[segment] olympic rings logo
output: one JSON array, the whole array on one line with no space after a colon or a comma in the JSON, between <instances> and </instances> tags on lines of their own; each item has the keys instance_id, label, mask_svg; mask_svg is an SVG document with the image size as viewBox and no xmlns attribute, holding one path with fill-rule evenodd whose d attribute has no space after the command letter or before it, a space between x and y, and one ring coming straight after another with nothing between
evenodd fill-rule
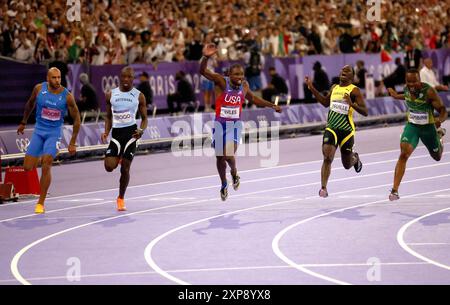
<instances>
[{"instance_id":1,"label":"olympic rings logo","mask_svg":"<svg viewBox=\"0 0 450 305\"><path fill-rule=\"evenodd\" d=\"M18 148L20 152L24 153L26 152L30 142L28 138L19 138L21 139L16 139L16 143L17 147Z\"/></svg>"},{"instance_id":2,"label":"olympic rings logo","mask_svg":"<svg viewBox=\"0 0 450 305\"><path fill-rule=\"evenodd\" d=\"M150 138L153 139L157 139L161 137L160 131L159 130L157 126L152 126L148 127L148 128L150 132Z\"/></svg>"},{"instance_id":3,"label":"olympic rings logo","mask_svg":"<svg viewBox=\"0 0 450 305\"><path fill-rule=\"evenodd\" d=\"M106 93L119 86L119 77L117 76L103 76L102 79L101 83L103 92Z\"/></svg>"}]
</instances>

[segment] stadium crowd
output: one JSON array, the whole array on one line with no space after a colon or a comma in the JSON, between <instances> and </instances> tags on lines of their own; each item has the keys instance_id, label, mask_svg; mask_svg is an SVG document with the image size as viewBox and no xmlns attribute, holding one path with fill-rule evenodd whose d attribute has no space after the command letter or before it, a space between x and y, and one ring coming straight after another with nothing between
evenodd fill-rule
<instances>
[{"instance_id":1,"label":"stadium crowd","mask_svg":"<svg viewBox=\"0 0 450 305\"><path fill-rule=\"evenodd\" d=\"M201 1L197 0L160 0L144 1L122 0L104 0L80 1L80 21L68 21L66 0L0 0L0 51L1 55L32 63L43 63L57 59L70 63L89 63L93 65L169 62L200 59L204 43L215 42L219 49L219 59L239 60L243 58L245 52L255 47L263 54L278 57L361 52L389 52L404 51L410 48L433 49L450 46L450 2L437 0L381 0L380 21L370 22L366 14L371 7L366 0L232 0L224 2L220 0Z\"/></svg>"}]
</instances>

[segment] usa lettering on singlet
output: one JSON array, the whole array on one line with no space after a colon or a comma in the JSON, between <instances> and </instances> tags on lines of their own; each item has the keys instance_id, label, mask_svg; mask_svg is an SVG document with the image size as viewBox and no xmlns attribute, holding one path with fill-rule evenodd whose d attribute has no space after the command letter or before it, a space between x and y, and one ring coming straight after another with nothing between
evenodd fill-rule
<instances>
[{"instance_id":1,"label":"usa lettering on singlet","mask_svg":"<svg viewBox=\"0 0 450 305\"><path fill-rule=\"evenodd\" d=\"M54 129L57 130L63 125L64 121L64 117L66 113L67 109L67 97L68 91L65 87L61 93L57 94L51 93L48 88L48 82L43 82L40 90L37 96L36 101L36 128Z\"/></svg>"},{"instance_id":2,"label":"usa lettering on singlet","mask_svg":"<svg viewBox=\"0 0 450 305\"><path fill-rule=\"evenodd\" d=\"M112 109L112 115L113 121L112 128L121 128L131 126L136 124L136 114L138 109L139 103L139 99L140 91L135 88L127 92L120 91L120 88L116 88L111 91L111 97L110 101Z\"/></svg>"},{"instance_id":3,"label":"usa lettering on singlet","mask_svg":"<svg viewBox=\"0 0 450 305\"><path fill-rule=\"evenodd\" d=\"M225 78L226 82L226 89L222 93L216 100L216 120L239 120L241 116L242 108L245 98L243 91L243 85L241 85L236 89L232 88L230 83L229 78Z\"/></svg>"}]
</instances>

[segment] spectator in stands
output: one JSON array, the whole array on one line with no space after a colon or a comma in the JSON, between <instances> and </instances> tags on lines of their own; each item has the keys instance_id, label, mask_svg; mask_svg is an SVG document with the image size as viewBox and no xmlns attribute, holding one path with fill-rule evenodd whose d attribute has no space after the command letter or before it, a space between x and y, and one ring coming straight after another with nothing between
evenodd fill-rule
<instances>
[{"instance_id":1,"label":"spectator in stands","mask_svg":"<svg viewBox=\"0 0 450 305\"><path fill-rule=\"evenodd\" d=\"M344 27L341 32L343 33L339 36L339 48L342 53L353 53L354 51L354 43L353 36L350 34L351 30L349 29L350 28Z\"/></svg>"},{"instance_id":2,"label":"spectator in stands","mask_svg":"<svg viewBox=\"0 0 450 305\"><path fill-rule=\"evenodd\" d=\"M385 88L393 88L395 91L395 86L405 84L406 71L405 67L402 63L400 58L396 58L395 60L396 68L392 73L384 78L383 81Z\"/></svg>"},{"instance_id":3,"label":"spectator in stands","mask_svg":"<svg viewBox=\"0 0 450 305\"><path fill-rule=\"evenodd\" d=\"M262 90L261 74L265 61L264 57L256 46L244 53L245 71L245 76L249 84L251 91L256 92Z\"/></svg>"},{"instance_id":4,"label":"spectator in stands","mask_svg":"<svg viewBox=\"0 0 450 305\"><path fill-rule=\"evenodd\" d=\"M69 57L68 62L71 63L79 63L80 61L80 56L83 49L82 44L82 38L79 36L78 36L74 39L73 43L69 49Z\"/></svg>"},{"instance_id":5,"label":"spectator in stands","mask_svg":"<svg viewBox=\"0 0 450 305\"><path fill-rule=\"evenodd\" d=\"M175 79L177 82L177 87L176 92L167 96L168 109L171 115L175 115L176 113L181 111L181 103L188 103L195 102L195 96L194 89L191 83L186 79L186 75L184 71L178 71L176 74Z\"/></svg>"},{"instance_id":6,"label":"spectator in stands","mask_svg":"<svg viewBox=\"0 0 450 305\"><path fill-rule=\"evenodd\" d=\"M201 79L201 84L200 86L203 93L203 95L205 107L204 111L207 112L213 112L212 103L213 105L215 88L214 82L209 80L203 76L201 76L200 81ZM213 57L208 60L207 67L207 69L211 71L215 71L215 69L218 65L217 60Z\"/></svg>"},{"instance_id":7,"label":"spectator in stands","mask_svg":"<svg viewBox=\"0 0 450 305\"><path fill-rule=\"evenodd\" d=\"M137 88L144 96L146 100L147 107L148 109L148 106L153 104L153 92L149 82L149 77L148 73L144 71L140 76L140 82Z\"/></svg>"},{"instance_id":8,"label":"spectator in stands","mask_svg":"<svg viewBox=\"0 0 450 305\"><path fill-rule=\"evenodd\" d=\"M46 41L40 38L37 41L36 47L34 53L34 63L44 63L51 59L51 54Z\"/></svg>"},{"instance_id":9,"label":"spectator in stands","mask_svg":"<svg viewBox=\"0 0 450 305\"><path fill-rule=\"evenodd\" d=\"M427 83L432 86L432 87L438 91L448 91L449 87L445 85L440 84L435 73L433 69L433 63L431 58L427 58L423 60L424 65L420 71L420 80L425 83Z\"/></svg>"},{"instance_id":10,"label":"spectator in stands","mask_svg":"<svg viewBox=\"0 0 450 305\"><path fill-rule=\"evenodd\" d=\"M404 59L406 69L417 69L421 66L422 62L422 53L417 47L417 43L415 39L411 39L406 47L405 57L405 61Z\"/></svg>"},{"instance_id":11,"label":"spectator in stands","mask_svg":"<svg viewBox=\"0 0 450 305\"><path fill-rule=\"evenodd\" d=\"M32 48L31 41L27 38L27 34L25 30L21 30L19 34L19 36L17 40L16 38L15 45L14 58L18 60L23 61L30 63L33 61L34 49Z\"/></svg>"},{"instance_id":12,"label":"spectator in stands","mask_svg":"<svg viewBox=\"0 0 450 305\"><path fill-rule=\"evenodd\" d=\"M89 78L87 74L85 73L81 73L79 77L80 81L82 85L80 95L80 100L77 101L77 105L80 112L93 110L97 110L99 106L98 103L98 98L97 93L93 85L89 82Z\"/></svg>"},{"instance_id":13,"label":"spectator in stands","mask_svg":"<svg viewBox=\"0 0 450 305\"><path fill-rule=\"evenodd\" d=\"M327 93L330 88L330 83L329 78L326 72L322 69L322 64L318 61L316 61L313 66L314 75L313 84L316 89L321 93L323 94L327 94Z\"/></svg>"},{"instance_id":14,"label":"spectator in stands","mask_svg":"<svg viewBox=\"0 0 450 305\"><path fill-rule=\"evenodd\" d=\"M288 88L285 79L280 76L276 71L275 67L270 67L269 69L269 73L271 77L271 81L268 86L264 89L262 91L262 97L263 99L268 101L272 101L273 97L277 95L284 94L288 94Z\"/></svg>"},{"instance_id":15,"label":"spectator in stands","mask_svg":"<svg viewBox=\"0 0 450 305\"><path fill-rule=\"evenodd\" d=\"M355 85L362 89L365 89L365 80L367 71L364 66L365 65L364 61L360 60L356 61L355 76L354 85Z\"/></svg>"}]
</instances>

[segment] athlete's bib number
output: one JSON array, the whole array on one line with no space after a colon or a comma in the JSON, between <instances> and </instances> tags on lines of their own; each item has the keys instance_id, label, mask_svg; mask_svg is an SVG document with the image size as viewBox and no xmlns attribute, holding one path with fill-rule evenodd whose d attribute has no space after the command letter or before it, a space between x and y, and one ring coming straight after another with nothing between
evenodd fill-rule
<instances>
[{"instance_id":1,"label":"athlete's bib number","mask_svg":"<svg viewBox=\"0 0 450 305\"><path fill-rule=\"evenodd\" d=\"M330 110L341 114L348 115L350 106L344 101L332 101L330 106Z\"/></svg>"},{"instance_id":2,"label":"athlete's bib number","mask_svg":"<svg viewBox=\"0 0 450 305\"><path fill-rule=\"evenodd\" d=\"M236 107L221 107L220 117L222 118L235 119L239 119L240 115L240 108Z\"/></svg>"},{"instance_id":3,"label":"athlete's bib number","mask_svg":"<svg viewBox=\"0 0 450 305\"><path fill-rule=\"evenodd\" d=\"M47 108L42 108L41 115L41 117L47 120L54 121L59 121L61 118L61 112L60 110Z\"/></svg>"},{"instance_id":4,"label":"athlete's bib number","mask_svg":"<svg viewBox=\"0 0 450 305\"><path fill-rule=\"evenodd\" d=\"M127 112L117 113L113 113L113 122L116 124L121 124L128 123L132 122L132 116L130 112L128 110Z\"/></svg>"},{"instance_id":5,"label":"athlete's bib number","mask_svg":"<svg viewBox=\"0 0 450 305\"><path fill-rule=\"evenodd\" d=\"M424 125L429 124L429 113L425 112L414 112L410 111L409 114L409 122L420 125Z\"/></svg>"}]
</instances>

